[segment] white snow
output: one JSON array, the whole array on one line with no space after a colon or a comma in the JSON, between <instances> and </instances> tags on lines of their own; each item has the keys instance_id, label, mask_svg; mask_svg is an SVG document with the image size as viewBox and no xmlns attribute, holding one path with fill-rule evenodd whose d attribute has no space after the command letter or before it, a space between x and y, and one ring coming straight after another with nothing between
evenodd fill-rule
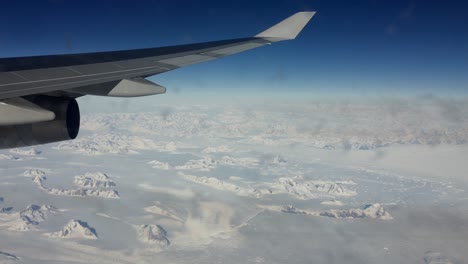
<instances>
[{"instance_id":1,"label":"white snow","mask_svg":"<svg viewBox=\"0 0 468 264\"><path fill-rule=\"evenodd\" d=\"M456 174L465 175L466 144L468 137L467 106L459 105L461 117L451 124L438 112L416 105L413 110L399 108L391 113L384 110L388 105L375 104L349 105L310 102L298 105L266 107L253 104L248 107L222 105L215 107L208 105L197 106L180 104L167 113L120 113L83 115L83 132L77 140L41 146L42 153L34 157L34 149L0 153L1 172L0 193L5 199L0 210L0 246L2 250L21 257L27 262L81 263L88 262L110 263L115 260L125 263L170 263L203 259L208 251L212 259L235 263L258 261L280 262L293 249L296 262L306 262L311 253L303 251L305 244L318 237L325 243L315 243L317 263L327 259L329 241L342 245L347 239L332 231L337 227L348 232L357 233L377 231L383 243L372 243L372 237L363 237L364 251L353 251L357 259L385 259L393 263L420 262L424 251L412 252L427 244L427 238L437 237L442 239L431 241L431 248L456 254L454 260L464 259L463 243L466 235L463 229L453 229L453 224L466 220L464 204L466 192L453 192L453 187L466 190L454 180L449 184L444 180ZM71 218L84 219L99 228L100 239L95 241L46 239L39 234L54 233L55 237L83 237L87 230L82 224L72 222L62 227ZM65 207L70 211L52 216L46 209L30 210L16 211L29 203L41 203L45 201ZM115 183L125 196L122 200L64 198L50 195L94 196L118 198ZM412 182L405 178L435 176L447 183L443 188L436 183L424 180ZM408 231L424 234L409 241L399 240L398 234ZM426 254L427 263L450 263L437 254ZM368 169L377 166L390 174L383 175L357 170L356 166ZM438 208L442 213L434 214L428 206L433 202L450 206ZM349 252L332 252L337 261L349 259ZM403 165L418 168L418 174L397 169ZM161 255L146 250L166 248L170 243L172 247ZM403 249L410 249L403 258L394 253ZM408 223L407 212L420 219ZM388 212L390 203L398 205L398 210ZM30 176L34 184L17 175ZM256 203L273 204L264 207L256 208ZM45 162L37 162L37 157L50 158ZM265 248L270 249L267 256L260 256ZM8 230L32 230L26 233L13 232ZM226 250L233 259L223 259ZM433 147L419 145L434 145L441 143L448 145ZM398 221L378 221L390 219L398 216ZM323 217L320 222L307 217ZM265 209L279 213L263 213ZM271 241L279 242L271 248ZM402 178L393 177L401 173ZM102 170L109 165L112 169Z\"/></svg>"},{"instance_id":2,"label":"white snow","mask_svg":"<svg viewBox=\"0 0 468 264\"><path fill-rule=\"evenodd\" d=\"M35 148L26 149L20 148L13 148L15 149L11 149L10 152L15 154L27 156L36 156L42 153L42 151L38 150Z\"/></svg>"},{"instance_id":3,"label":"white snow","mask_svg":"<svg viewBox=\"0 0 468 264\"><path fill-rule=\"evenodd\" d=\"M78 186L88 188L111 188L116 186L116 185L105 173L99 172L91 173L89 172L84 175L75 176L74 183Z\"/></svg>"},{"instance_id":4,"label":"white snow","mask_svg":"<svg viewBox=\"0 0 468 264\"><path fill-rule=\"evenodd\" d=\"M20 215L21 219L29 224L37 224L45 220L45 214L42 209L48 209L37 205L28 205L25 209L20 212Z\"/></svg>"},{"instance_id":5,"label":"white snow","mask_svg":"<svg viewBox=\"0 0 468 264\"><path fill-rule=\"evenodd\" d=\"M158 149L160 145L149 139L136 136L128 136L112 134L95 134L97 135L79 138L72 141L65 141L58 144L55 148L59 150L64 150L76 152L91 156L107 154L136 154L138 150L147 150Z\"/></svg>"},{"instance_id":6,"label":"white snow","mask_svg":"<svg viewBox=\"0 0 468 264\"><path fill-rule=\"evenodd\" d=\"M228 156L224 156L218 160L210 156L205 156L201 159L195 160L190 160L183 165L174 167L178 170L191 170L210 171L216 168L220 165L228 166L249 167L253 167L258 165L258 160L254 158L239 158Z\"/></svg>"},{"instance_id":7,"label":"white snow","mask_svg":"<svg viewBox=\"0 0 468 264\"><path fill-rule=\"evenodd\" d=\"M59 231L45 234L51 237L69 239L89 239L94 240L98 238L95 230L89 226L86 222L81 221L72 219Z\"/></svg>"},{"instance_id":8,"label":"white snow","mask_svg":"<svg viewBox=\"0 0 468 264\"><path fill-rule=\"evenodd\" d=\"M244 196L259 197L264 193L262 192L267 192L266 190L258 189L251 187L241 187L235 184L228 182L220 180L214 177L199 176L191 175L180 172L177 174L184 179L192 182L210 187L214 189L232 192L240 196Z\"/></svg>"},{"instance_id":9,"label":"white snow","mask_svg":"<svg viewBox=\"0 0 468 264\"><path fill-rule=\"evenodd\" d=\"M53 206L47 205L38 206L40 205L30 204L24 209L19 212L9 214L7 218L0 226L5 226L8 230L15 231L27 231L32 229L36 226L43 222L47 219L47 215L51 213L54 214L60 211Z\"/></svg>"},{"instance_id":10,"label":"white snow","mask_svg":"<svg viewBox=\"0 0 468 264\"><path fill-rule=\"evenodd\" d=\"M441 102L445 100L431 100L424 102L412 99L401 99L389 100L385 98L370 102L366 100L349 103L316 101L306 104L286 105L276 104L272 107L257 108L252 112L241 105L222 109L206 107L202 109L196 106L179 108L168 115L162 115L149 112L87 115L83 117L83 128L91 131L108 133L120 130L143 137L155 136L177 138L223 138L238 139L249 144L272 146L296 144L325 149L360 150L371 150L393 145L409 145L465 144L468 140L468 128L466 120L468 109L462 102ZM203 153L232 152L230 144L220 144L219 146L203 147ZM147 142L135 139L135 148L127 145L127 149L149 148L156 150ZM458 121L455 125L453 119L447 118L447 104L457 113ZM167 146L167 150L174 151L180 148L177 144L176 148ZM217 110L219 114L209 114L211 109ZM119 150L126 154L125 146ZM102 151L99 146L97 152ZM84 144L82 147L90 148Z\"/></svg>"},{"instance_id":11,"label":"white snow","mask_svg":"<svg viewBox=\"0 0 468 264\"><path fill-rule=\"evenodd\" d=\"M227 165L245 167L254 167L258 165L259 163L258 159L254 158L242 158L227 156L223 156L219 162L220 165Z\"/></svg>"},{"instance_id":12,"label":"white snow","mask_svg":"<svg viewBox=\"0 0 468 264\"><path fill-rule=\"evenodd\" d=\"M33 178L37 176L43 176L50 172L50 170L39 168L29 168L23 172L23 176L27 177L31 177Z\"/></svg>"},{"instance_id":13,"label":"white snow","mask_svg":"<svg viewBox=\"0 0 468 264\"><path fill-rule=\"evenodd\" d=\"M213 147L208 147L202 150L202 153L208 154L213 153L230 153L234 151L232 148L225 145L219 145L221 146Z\"/></svg>"},{"instance_id":14,"label":"white snow","mask_svg":"<svg viewBox=\"0 0 468 264\"><path fill-rule=\"evenodd\" d=\"M170 142L163 146L165 147L161 148L160 147L160 151L174 152L177 151L177 147L178 148L176 143L174 142Z\"/></svg>"},{"instance_id":15,"label":"white snow","mask_svg":"<svg viewBox=\"0 0 468 264\"><path fill-rule=\"evenodd\" d=\"M23 160L22 158L10 155L2 154L0 154L0 160L10 160L19 161Z\"/></svg>"},{"instance_id":16,"label":"white snow","mask_svg":"<svg viewBox=\"0 0 468 264\"><path fill-rule=\"evenodd\" d=\"M162 249L166 248L170 245L170 241L167 237L167 232L159 225L150 224L146 224L144 225L140 225L136 227L138 238L143 242L147 243L152 244L158 247L158 249Z\"/></svg>"},{"instance_id":17,"label":"white snow","mask_svg":"<svg viewBox=\"0 0 468 264\"><path fill-rule=\"evenodd\" d=\"M277 155L271 160L271 162L272 164L285 165L287 164L287 160L282 157L283 156Z\"/></svg>"},{"instance_id":18,"label":"white snow","mask_svg":"<svg viewBox=\"0 0 468 264\"><path fill-rule=\"evenodd\" d=\"M317 213L312 211L304 210L299 209L291 205L285 205L287 206L283 206L280 210L285 213L299 214L306 215L317 215Z\"/></svg>"},{"instance_id":19,"label":"white snow","mask_svg":"<svg viewBox=\"0 0 468 264\"><path fill-rule=\"evenodd\" d=\"M44 190L49 194L56 195L70 196L85 197L97 197L113 199L119 199L120 197L116 190L109 190L87 189L64 189L52 188L48 188Z\"/></svg>"},{"instance_id":20,"label":"white snow","mask_svg":"<svg viewBox=\"0 0 468 264\"><path fill-rule=\"evenodd\" d=\"M159 161L158 160L154 160L147 163L152 166L152 168L164 170L168 170L172 168L171 167L168 163Z\"/></svg>"},{"instance_id":21,"label":"white snow","mask_svg":"<svg viewBox=\"0 0 468 264\"><path fill-rule=\"evenodd\" d=\"M305 200L318 198L324 195L331 196L341 196L345 197L354 196L358 193L347 188L345 182L341 183L328 181L312 181L304 180L299 177L281 177L276 182L270 183L244 184L244 186L230 182L221 180L215 177L201 176L197 176L184 173L178 172L179 176L188 181L208 186L214 189L228 191L232 192L240 196L247 196L259 198L265 195L287 194L293 196L297 199Z\"/></svg>"},{"instance_id":22,"label":"white snow","mask_svg":"<svg viewBox=\"0 0 468 264\"><path fill-rule=\"evenodd\" d=\"M270 184L270 189L272 189L274 193L284 193L292 195L299 199L315 199L324 194L332 196L354 196L357 194L356 191L348 189L343 183L328 181L323 181L305 180L300 177L280 177L277 182Z\"/></svg>"},{"instance_id":23,"label":"white snow","mask_svg":"<svg viewBox=\"0 0 468 264\"><path fill-rule=\"evenodd\" d=\"M146 191L157 193L166 194L177 197L181 199L192 199L195 195L195 193L190 188L180 189L181 188L162 187L154 186L150 184L146 183L142 183L138 184L139 187Z\"/></svg>"},{"instance_id":24,"label":"white snow","mask_svg":"<svg viewBox=\"0 0 468 264\"><path fill-rule=\"evenodd\" d=\"M338 200L329 200L321 202L322 205L333 206L342 206L346 205L342 202Z\"/></svg>"},{"instance_id":25,"label":"white snow","mask_svg":"<svg viewBox=\"0 0 468 264\"><path fill-rule=\"evenodd\" d=\"M82 197L86 197L88 196L92 197L96 197L116 199L120 198L117 191L110 189L93 189L87 188L69 189L49 188L45 187L44 183L46 179L42 176L35 176L32 181L41 189L49 194L54 195L73 196Z\"/></svg>"},{"instance_id":26,"label":"white snow","mask_svg":"<svg viewBox=\"0 0 468 264\"><path fill-rule=\"evenodd\" d=\"M380 204L377 203L373 204L365 205L364 209L334 210L336 209L325 211L320 213L321 216L336 218L368 218L385 220L389 220L394 219Z\"/></svg>"},{"instance_id":27,"label":"white snow","mask_svg":"<svg viewBox=\"0 0 468 264\"><path fill-rule=\"evenodd\" d=\"M271 211L287 213L304 215L337 218L350 218L354 219L361 218L367 218L383 220L389 220L394 219L380 204L377 203L364 206L364 209L356 209L338 210L334 209L322 211L312 210L307 210L299 209L291 205L282 206L270 205L257 205L257 207L262 209Z\"/></svg>"},{"instance_id":28,"label":"white snow","mask_svg":"<svg viewBox=\"0 0 468 264\"><path fill-rule=\"evenodd\" d=\"M70 151L90 156L113 154L136 154L140 151L147 150L145 151L152 150L164 152L174 153L180 148L186 148L191 146L178 142L171 141L167 142L156 141L145 137L146 136L132 135L127 135L113 132L115 133L99 134L95 134L91 136L82 137L71 141L66 141L58 143L54 148L58 150L63 150Z\"/></svg>"},{"instance_id":29,"label":"white snow","mask_svg":"<svg viewBox=\"0 0 468 264\"><path fill-rule=\"evenodd\" d=\"M181 222L185 221L179 216L179 212L173 208L168 207L166 206L162 203L158 201L156 204L145 208L144 209L146 212L166 217L177 221Z\"/></svg>"},{"instance_id":30,"label":"white snow","mask_svg":"<svg viewBox=\"0 0 468 264\"><path fill-rule=\"evenodd\" d=\"M319 212L308 210L299 209L291 205L280 206L276 205L262 205L258 204L257 207L264 210L276 212L288 213L302 215L319 216L320 214Z\"/></svg>"},{"instance_id":31,"label":"white snow","mask_svg":"<svg viewBox=\"0 0 468 264\"><path fill-rule=\"evenodd\" d=\"M212 157L206 156L202 159L198 160L191 160L182 165L174 167L179 170L192 170L209 171L217 167L217 163Z\"/></svg>"}]
</instances>

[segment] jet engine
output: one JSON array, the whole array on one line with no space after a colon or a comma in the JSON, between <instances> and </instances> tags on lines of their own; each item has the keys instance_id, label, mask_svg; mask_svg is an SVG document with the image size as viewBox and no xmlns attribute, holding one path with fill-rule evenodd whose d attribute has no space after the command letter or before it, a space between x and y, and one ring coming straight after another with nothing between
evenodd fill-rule
<instances>
[{"instance_id":1,"label":"jet engine","mask_svg":"<svg viewBox=\"0 0 468 264\"><path fill-rule=\"evenodd\" d=\"M38 96L29 100L22 98L16 98L9 100L0 101L0 108L4 114L0 119L0 149L29 146L73 139L77 137L80 125L80 117L79 106L74 98L66 97Z\"/></svg>"}]
</instances>

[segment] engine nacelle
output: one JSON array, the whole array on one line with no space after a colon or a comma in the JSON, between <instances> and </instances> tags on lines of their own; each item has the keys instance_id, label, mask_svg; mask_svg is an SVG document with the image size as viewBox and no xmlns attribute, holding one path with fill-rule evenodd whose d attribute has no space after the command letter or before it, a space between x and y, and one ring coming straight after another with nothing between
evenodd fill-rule
<instances>
[{"instance_id":1,"label":"engine nacelle","mask_svg":"<svg viewBox=\"0 0 468 264\"><path fill-rule=\"evenodd\" d=\"M18 125L0 126L0 149L7 148L11 148L28 146L55 142L73 139L77 137L80 125L80 116L79 107L75 99L66 97L38 96L31 102L42 108L50 111L55 114L55 120L39 122Z\"/></svg>"}]
</instances>

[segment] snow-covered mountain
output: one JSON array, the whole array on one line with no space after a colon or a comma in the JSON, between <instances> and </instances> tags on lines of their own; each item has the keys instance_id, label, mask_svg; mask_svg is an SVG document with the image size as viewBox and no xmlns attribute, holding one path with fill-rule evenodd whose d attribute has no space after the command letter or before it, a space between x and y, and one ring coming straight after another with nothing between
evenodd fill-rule
<instances>
[{"instance_id":1,"label":"snow-covered mountain","mask_svg":"<svg viewBox=\"0 0 468 264\"><path fill-rule=\"evenodd\" d=\"M322 197L325 195L333 197L338 196L343 196L345 197L354 196L358 193L347 186L354 185L354 182L337 181L339 182L327 181L321 181L305 180L299 177L282 177L272 183L265 182L240 186L238 183L221 180L215 177L197 176L179 172L178 175L188 181L208 186L214 189L232 192L240 196L247 196L259 198L266 195L270 195L287 194L302 200L314 199Z\"/></svg>"},{"instance_id":2,"label":"snow-covered mountain","mask_svg":"<svg viewBox=\"0 0 468 264\"><path fill-rule=\"evenodd\" d=\"M0 154L0 160L7 160L20 161L24 160L21 158L16 156L3 154Z\"/></svg>"},{"instance_id":3,"label":"snow-covered mountain","mask_svg":"<svg viewBox=\"0 0 468 264\"><path fill-rule=\"evenodd\" d=\"M271 211L302 215L315 216L335 218L349 218L353 219L360 218L367 218L383 220L390 220L394 218L379 204L371 204L366 206L362 209L355 209L339 210L333 209L321 211L317 210L309 210L299 209L291 205L282 206L268 205L257 205L257 207L263 209Z\"/></svg>"},{"instance_id":4,"label":"snow-covered mountain","mask_svg":"<svg viewBox=\"0 0 468 264\"><path fill-rule=\"evenodd\" d=\"M263 191L250 186L242 187L230 182L220 180L214 177L199 176L191 175L180 172L177 174L184 179L192 182L210 187L214 189L232 192L240 196L245 196L260 197Z\"/></svg>"},{"instance_id":5,"label":"snow-covered mountain","mask_svg":"<svg viewBox=\"0 0 468 264\"><path fill-rule=\"evenodd\" d=\"M147 224L143 225L140 225L136 227L137 232L139 240L146 243L152 244L158 247L158 249L162 249L166 248L170 245L170 241L167 237L167 233L160 225Z\"/></svg>"},{"instance_id":6,"label":"snow-covered mountain","mask_svg":"<svg viewBox=\"0 0 468 264\"><path fill-rule=\"evenodd\" d=\"M97 197L117 199L120 198L117 191L109 188L115 186L115 183L114 183L108 179L104 181L88 177L88 180L86 177L78 176L78 181L75 177L75 184L79 186L85 184L89 185L89 188L68 189L56 188L50 188L45 186L46 177L39 175L35 175L32 180L37 186L37 187L46 192L53 195L74 196L85 197L89 196L93 197ZM103 175L107 176L108 175L97 173L99 174L86 174L88 175L101 177ZM104 188L96 188L98 187L106 187Z\"/></svg>"},{"instance_id":7,"label":"snow-covered mountain","mask_svg":"<svg viewBox=\"0 0 468 264\"><path fill-rule=\"evenodd\" d=\"M0 251L0 263L8 264L9 263L15 263L20 260L17 256L12 254Z\"/></svg>"},{"instance_id":8,"label":"snow-covered mountain","mask_svg":"<svg viewBox=\"0 0 468 264\"><path fill-rule=\"evenodd\" d=\"M224 138L252 144L259 144L272 146L298 144L327 149L348 149L368 150L392 145L411 144L434 145L443 143L450 144L463 144L468 142L468 109L464 104L453 102L457 115L456 123L453 118L446 118L448 104L440 101L401 100L365 101L341 104L321 102L317 103L264 107L263 109L247 110L243 107L214 108L211 112L209 105L200 112L197 106L189 106L182 108L174 108L168 116L152 113L128 113L84 115L83 120L83 129L93 132L113 133L102 137L102 133L97 134L96 141L91 137L83 138L75 144L60 144L58 148L78 151L91 155L103 153L129 153L143 149L161 149L150 140L156 137L179 139L202 138ZM203 153L232 153L233 149L224 144L217 147L204 147ZM107 142L105 146L98 142ZM133 134L130 138L125 134ZM124 141L132 143L127 145Z\"/></svg>"},{"instance_id":9,"label":"snow-covered mountain","mask_svg":"<svg viewBox=\"0 0 468 264\"><path fill-rule=\"evenodd\" d=\"M269 188L273 190L273 193L286 193L294 196L300 199L313 199L321 196L324 194L332 196L354 196L358 193L356 191L349 189L348 185L354 185L351 183L341 182L325 181L305 180L300 177L280 177L278 181L271 184Z\"/></svg>"},{"instance_id":10,"label":"snow-covered mountain","mask_svg":"<svg viewBox=\"0 0 468 264\"><path fill-rule=\"evenodd\" d=\"M149 213L157 215L162 216L175 220L179 222L184 222L183 216L181 216L181 212L173 208L163 205L165 204L158 201L157 200L156 204L148 207L145 207L144 210Z\"/></svg>"},{"instance_id":11,"label":"snow-covered mountain","mask_svg":"<svg viewBox=\"0 0 468 264\"><path fill-rule=\"evenodd\" d=\"M13 148L15 149L11 149L10 152L15 154L27 156L36 156L41 154L43 152L34 148L27 149L19 148Z\"/></svg>"},{"instance_id":12,"label":"snow-covered mountain","mask_svg":"<svg viewBox=\"0 0 468 264\"><path fill-rule=\"evenodd\" d=\"M109 176L104 173L100 172L96 172L94 173L88 172L87 174L81 175L75 176L75 177L74 181L75 185L86 188L111 188L116 186L116 185L109 177Z\"/></svg>"},{"instance_id":13,"label":"snow-covered mountain","mask_svg":"<svg viewBox=\"0 0 468 264\"><path fill-rule=\"evenodd\" d=\"M168 170L172 168L167 162L163 162L156 160L154 160L147 163L152 166L152 168L164 170Z\"/></svg>"},{"instance_id":14,"label":"snow-covered mountain","mask_svg":"<svg viewBox=\"0 0 468 264\"><path fill-rule=\"evenodd\" d=\"M459 159L466 151L450 152L463 148L467 134L466 106L457 105L460 115L452 123L441 118L443 114L432 106L417 105L388 110L385 104L368 103L336 105L311 103L270 107L266 105L237 106L190 105L176 106L163 115L157 112L96 114L83 115L83 128L77 140L42 146L38 149L24 148L0 152L0 263L8 257L2 251L18 258L17 262L98 263L186 263L214 261L232 263L308 263L312 254L317 263L325 263L332 258L337 262L375 260L387 263L415 263L423 261L423 253L428 250L455 252L455 263L462 263L465 229L453 229L454 223L466 223L465 185L445 178L464 165ZM412 156L436 153L438 158L431 160L437 166L450 157L450 168L437 180L425 178L422 172L400 170L396 163L384 166L390 155L376 161L365 158L388 150L375 150L394 145L431 145L440 143L449 144L432 149L425 146L404 146L388 148L389 153L397 149L408 154L404 162L419 164ZM339 251L331 249L328 245L348 245L350 233L372 234L377 229L378 243L373 236L359 236L358 251L351 247ZM432 263L445 259L434 253L427 253L425 262ZM419 232L409 241L401 240L400 233ZM437 236L429 249L427 240ZM38 204L56 204L60 209ZM399 253L409 248L403 259ZM309 243L317 237L324 241ZM99 229L98 233L83 221Z\"/></svg>"},{"instance_id":15,"label":"snow-covered mountain","mask_svg":"<svg viewBox=\"0 0 468 264\"><path fill-rule=\"evenodd\" d=\"M120 198L118 192L114 190L107 189L101 190L103 189L69 189L49 188L44 188L45 191L50 194L55 195L71 196L86 197L98 197L105 198L116 199Z\"/></svg>"},{"instance_id":16,"label":"snow-covered mountain","mask_svg":"<svg viewBox=\"0 0 468 264\"><path fill-rule=\"evenodd\" d=\"M156 143L148 139L134 136L128 136L112 134L97 134L92 136L79 138L73 141L67 141L57 144L55 148L59 150L64 150L71 151L93 156L93 155L114 154L135 154L140 149L156 149L157 147Z\"/></svg>"},{"instance_id":17,"label":"snow-covered mountain","mask_svg":"<svg viewBox=\"0 0 468 264\"><path fill-rule=\"evenodd\" d=\"M379 204L377 203L375 204L371 204L367 205L362 209L339 210L334 209L326 211L320 213L321 216L336 218L369 218L385 220L390 220L394 218Z\"/></svg>"},{"instance_id":18,"label":"snow-covered mountain","mask_svg":"<svg viewBox=\"0 0 468 264\"><path fill-rule=\"evenodd\" d=\"M55 210L55 208L51 206L44 206L46 205L40 206L33 204L29 205L23 210L19 213L20 217L25 223L29 224L36 225L40 222L44 221L46 212L49 212Z\"/></svg>"},{"instance_id":19,"label":"snow-covered mountain","mask_svg":"<svg viewBox=\"0 0 468 264\"><path fill-rule=\"evenodd\" d=\"M252 167L257 166L259 161L253 158L240 158L228 156L224 156L220 159L216 159L210 156L205 156L201 159L195 160L190 160L183 165L177 166L176 165L175 169L180 170L192 170L209 171L214 169L220 166L229 166L248 167Z\"/></svg>"},{"instance_id":20,"label":"snow-covered mountain","mask_svg":"<svg viewBox=\"0 0 468 264\"><path fill-rule=\"evenodd\" d=\"M46 169L40 168L28 168L23 172L23 176L28 177L34 178L38 176L42 177L43 176L50 172L51 171Z\"/></svg>"},{"instance_id":21,"label":"snow-covered mountain","mask_svg":"<svg viewBox=\"0 0 468 264\"><path fill-rule=\"evenodd\" d=\"M49 237L68 239L90 239L94 240L98 238L97 234L95 229L91 227L85 222L78 220L71 219L61 230L47 234L45 234L51 236Z\"/></svg>"},{"instance_id":22,"label":"snow-covered mountain","mask_svg":"<svg viewBox=\"0 0 468 264\"><path fill-rule=\"evenodd\" d=\"M59 210L53 206L47 205L42 205L42 206L31 204L24 209L18 212L13 213L12 210L8 210L7 214L0 218L0 227L5 227L9 230L16 231L27 231L33 229L41 223L45 221L48 215L57 213Z\"/></svg>"}]
</instances>

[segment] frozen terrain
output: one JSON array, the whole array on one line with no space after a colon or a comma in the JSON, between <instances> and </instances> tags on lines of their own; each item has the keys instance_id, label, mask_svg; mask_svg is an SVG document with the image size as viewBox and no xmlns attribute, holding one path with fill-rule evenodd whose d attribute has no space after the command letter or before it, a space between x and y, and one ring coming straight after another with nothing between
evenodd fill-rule
<instances>
[{"instance_id":1,"label":"frozen terrain","mask_svg":"<svg viewBox=\"0 0 468 264\"><path fill-rule=\"evenodd\" d=\"M11 149L10 152L19 155L32 156L36 156L41 154L41 151L36 149L37 148L24 149L18 148L14 148L16 149Z\"/></svg>"},{"instance_id":2,"label":"frozen terrain","mask_svg":"<svg viewBox=\"0 0 468 264\"><path fill-rule=\"evenodd\" d=\"M86 175L91 175L95 176L97 174L87 174L84 176L76 176L74 182L76 186L83 187L90 187L88 188L69 189L53 188L49 188L45 186L46 177L39 175L34 176L32 180L37 186L40 189L48 193L53 195L66 196L79 196L84 197L89 196L118 199L119 197L118 192L114 190L108 188L115 186L115 183L107 179L103 180L98 180L94 178L87 177ZM106 187L104 188L96 188L98 187ZM108 175L102 174L106 177Z\"/></svg>"},{"instance_id":3,"label":"frozen terrain","mask_svg":"<svg viewBox=\"0 0 468 264\"><path fill-rule=\"evenodd\" d=\"M315 216L335 218L346 218L350 219L363 218L368 218L386 220L390 220L394 218L379 204L368 204L370 205L365 205L363 209L355 209L339 210L333 209L321 211L305 210L299 209L291 205L281 206L270 206L258 205L259 208L271 211L303 215Z\"/></svg>"},{"instance_id":4,"label":"frozen terrain","mask_svg":"<svg viewBox=\"0 0 468 264\"><path fill-rule=\"evenodd\" d=\"M465 263L467 258L468 216L468 162L468 106L462 101L438 98L394 99L388 98L374 101L312 101L292 103L176 104L161 105L135 113L100 113L83 115L82 129L78 140L22 149L0 151L0 263L322 263Z\"/></svg>"},{"instance_id":5,"label":"frozen terrain","mask_svg":"<svg viewBox=\"0 0 468 264\"><path fill-rule=\"evenodd\" d=\"M143 242L157 245L158 249L158 250L163 249L169 246L170 244L169 240L167 238L167 233L161 226L157 225L141 225L137 227L138 238Z\"/></svg>"},{"instance_id":6,"label":"frozen terrain","mask_svg":"<svg viewBox=\"0 0 468 264\"><path fill-rule=\"evenodd\" d=\"M379 204L370 204L372 205L367 205L362 209L357 209L339 210L333 209L326 211L320 213L320 217L321 216L336 218L371 218L375 219L390 220L394 218Z\"/></svg>"},{"instance_id":7,"label":"frozen terrain","mask_svg":"<svg viewBox=\"0 0 468 264\"><path fill-rule=\"evenodd\" d=\"M88 224L82 221L78 220L74 220L72 219L59 231L54 232L50 233L46 233L48 236L56 238L63 238L68 239L66 238L83 239L96 239L98 238L96 232L93 228L89 227Z\"/></svg>"},{"instance_id":8,"label":"frozen terrain","mask_svg":"<svg viewBox=\"0 0 468 264\"><path fill-rule=\"evenodd\" d=\"M109 176L104 173L100 172L95 172L97 173L87 173L83 175L75 176L75 180L74 181L75 185L83 187L92 188L112 188L116 186L116 184L111 180Z\"/></svg>"},{"instance_id":9,"label":"frozen terrain","mask_svg":"<svg viewBox=\"0 0 468 264\"><path fill-rule=\"evenodd\" d=\"M39 224L46 220L49 214L54 214L58 212L57 208L52 206L42 205L42 206L31 204L24 209L16 213L11 212L12 210L7 211L3 210L4 217L0 216L0 226L12 231L26 231L37 228Z\"/></svg>"}]
</instances>

